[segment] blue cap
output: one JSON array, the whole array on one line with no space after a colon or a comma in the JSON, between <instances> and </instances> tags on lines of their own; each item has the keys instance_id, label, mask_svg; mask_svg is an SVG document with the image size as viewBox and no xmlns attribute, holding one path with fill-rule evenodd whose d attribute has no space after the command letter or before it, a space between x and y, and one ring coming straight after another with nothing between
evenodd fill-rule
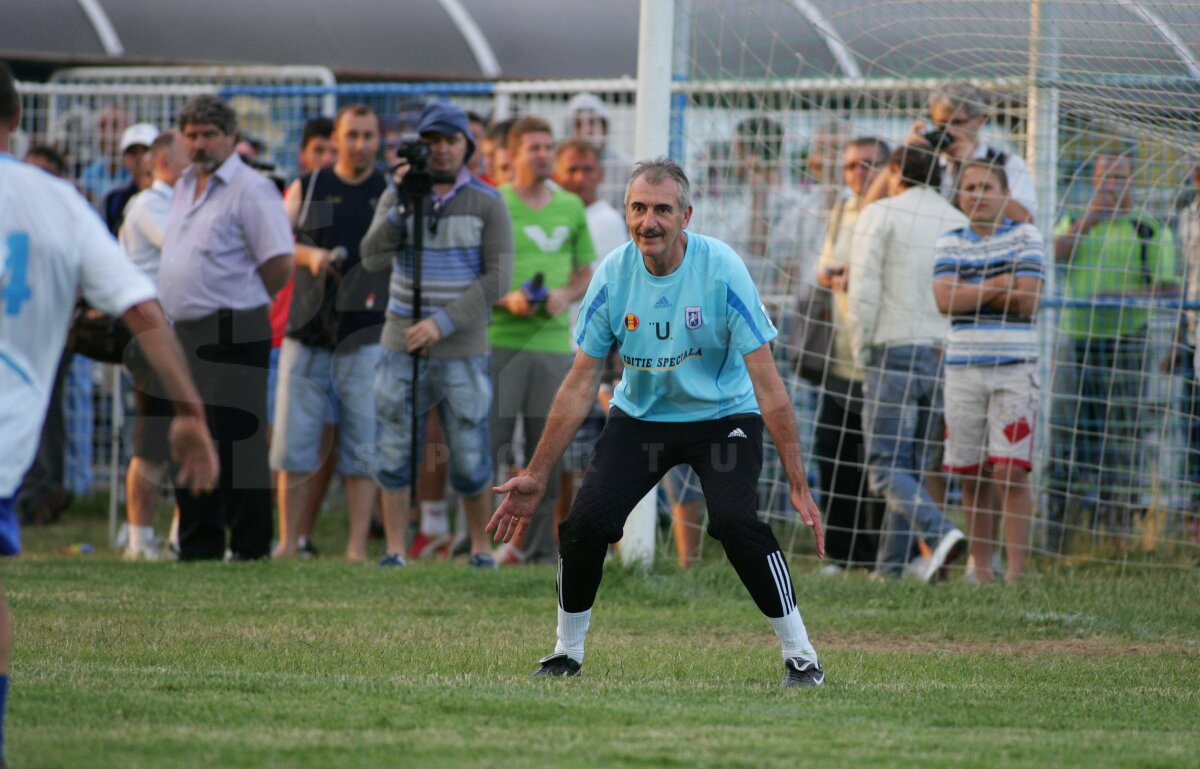
<instances>
[{"instance_id":1,"label":"blue cap","mask_svg":"<svg viewBox=\"0 0 1200 769\"><path fill-rule=\"evenodd\" d=\"M474 138L470 128L469 120L464 110L448 101L435 100L426 104L421 113L417 130L419 134L433 132L448 136L452 136L457 133L461 133L465 136L468 146L464 159L464 163L469 161L475 150Z\"/></svg>"}]
</instances>

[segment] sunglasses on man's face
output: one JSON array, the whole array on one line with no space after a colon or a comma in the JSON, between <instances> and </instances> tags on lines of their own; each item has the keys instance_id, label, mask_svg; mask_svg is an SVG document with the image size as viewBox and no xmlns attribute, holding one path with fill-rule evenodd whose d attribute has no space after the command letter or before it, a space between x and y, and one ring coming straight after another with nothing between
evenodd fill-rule
<instances>
[{"instance_id":1,"label":"sunglasses on man's face","mask_svg":"<svg viewBox=\"0 0 1200 769\"><path fill-rule=\"evenodd\" d=\"M843 170L848 172L849 171L859 170L868 171L875 169L876 165L872 162L868 161L856 161L858 162L847 163L843 165Z\"/></svg>"}]
</instances>

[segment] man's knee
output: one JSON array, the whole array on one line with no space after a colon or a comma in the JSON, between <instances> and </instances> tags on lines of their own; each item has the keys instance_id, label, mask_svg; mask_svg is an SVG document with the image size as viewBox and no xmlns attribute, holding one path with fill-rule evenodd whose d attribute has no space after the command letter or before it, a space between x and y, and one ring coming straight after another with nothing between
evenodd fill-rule
<instances>
[{"instance_id":1,"label":"man's knee","mask_svg":"<svg viewBox=\"0 0 1200 769\"><path fill-rule=\"evenodd\" d=\"M624 521L632 507L631 503L616 493L608 490L584 486L576 496L569 515L559 526L560 551L566 556L577 548L585 548L611 544L620 540L623 534Z\"/></svg>"}]
</instances>

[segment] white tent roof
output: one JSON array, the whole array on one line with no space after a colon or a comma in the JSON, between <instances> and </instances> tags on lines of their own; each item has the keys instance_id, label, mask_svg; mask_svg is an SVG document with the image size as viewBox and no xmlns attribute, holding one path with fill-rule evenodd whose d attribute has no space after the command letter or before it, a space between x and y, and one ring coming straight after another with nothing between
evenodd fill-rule
<instances>
[{"instance_id":1,"label":"white tent roof","mask_svg":"<svg viewBox=\"0 0 1200 769\"><path fill-rule=\"evenodd\" d=\"M0 57L60 62L123 63L311 64L331 68L344 80L359 75L453 78L602 78L635 75L639 0L344 0L258 0L254 2L152 3L141 0L0 0ZM1021 76L1027 74L1031 3L1026 0L931 1L901 0L691 0L689 78L829 77L862 75L866 77ZM1057 13L1063 73L1200 77L1200 5L1176 0L1043 0L1042 6Z\"/></svg>"}]
</instances>

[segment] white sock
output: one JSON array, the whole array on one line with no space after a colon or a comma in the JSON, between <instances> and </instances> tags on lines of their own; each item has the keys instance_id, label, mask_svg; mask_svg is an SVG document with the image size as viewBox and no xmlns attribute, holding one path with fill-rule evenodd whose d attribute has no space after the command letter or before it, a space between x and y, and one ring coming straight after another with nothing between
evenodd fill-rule
<instances>
[{"instance_id":1,"label":"white sock","mask_svg":"<svg viewBox=\"0 0 1200 769\"><path fill-rule=\"evenodd\" d=\"M428 536L444 535L449 533L449 525L446 504L444 500L420 501L420 532Z\"/></svg>"},{"instance_id":2,"label":"white sock","mask_svg":"<svg viewBox=\"0 0 1200 769\"><path fill-rule=\"evenodd\" d=\"M133 550L138 550L142 548L145 543L153 541L154 537L154 530L152 526L128 526L128 538L129 548Z\"/></svg>"},{"instance_id":3,"label":"white sock","mask_svg":"<svg viewBox=\"0 0 1200 769\"><path fill-rule=\"evenodd\" d=\"M572 659L581 664L584 658L584 644L590 621L591 609L576 613L568 613L559 606L558 610L557 640L555 648L555 654L565 653Z\"/></svg>"},{"instance_id":4,"label":"white sock","mask_svg":"<svg viewBox=\"0 0 1200 769\"><path fill-rule=\"evenodd\" d=\"M809 640L805 626L798 609L794 607L790 613L780 618L768 618L782 646L782 656L784 660L796 657L800 657L817 663L817 655Z\"/></svg>"}]
</instances>

